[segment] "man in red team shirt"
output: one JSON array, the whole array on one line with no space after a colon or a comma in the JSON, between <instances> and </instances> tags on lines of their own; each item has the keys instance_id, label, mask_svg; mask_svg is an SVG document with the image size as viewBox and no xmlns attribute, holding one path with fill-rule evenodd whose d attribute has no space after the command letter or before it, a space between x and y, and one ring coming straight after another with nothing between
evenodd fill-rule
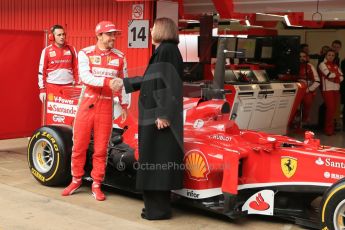
<instances>
[{"instance_id":1,"label":"man in red team shirt","mask_svg":"<svg viewBox=\"0 0 345 230\"><path fill-rule=\"evenodd\" d=\"M42 102L44 102L46 98L46 89L50 84L55 85L69 85L74 83L78 83L78 79L77 56L76 49L72 46L66 43L66 35L64 29L61 25L55 25L51 27L50 32L49 39L52 43L52 44L43 49L40 60L38 78L38 83L40 91L39 97Z\"/></svg>"},{"instance_id":2,"label":"man in red team shirt","mask_svg":"<svg viewBox=\"0 0 345 230\"><path fill-rule=\"evenodd\" d=\"M90 140L91 132L93 129L94 145L94 149L91 176L93 178L92 193L96 200L101 201L105 199L105 195L101 190L100 185L104 178L107 155L107 148L110 137L113 124L113 100L114 94L118 94L122 108L122 120L126 119L127 114L126 110L129 103L129 98L123 89L121 95L122 82L121 78L127 77L127 66L124 54L118 50L114 48L115 37L119 32L113 23L108 21L103 21L98 23L95 30L97 37L97 41L96 45L84 48L78 53L78 66L81 81L84 85L79 102L79 106L75 120L73 132L73 137L72 162L71 166L73 179L69 186L63 190L62 195L67 196L72 194L81 186L84 173L84 167L86 159L86 155Z\"/></svg>"}]
</instances>

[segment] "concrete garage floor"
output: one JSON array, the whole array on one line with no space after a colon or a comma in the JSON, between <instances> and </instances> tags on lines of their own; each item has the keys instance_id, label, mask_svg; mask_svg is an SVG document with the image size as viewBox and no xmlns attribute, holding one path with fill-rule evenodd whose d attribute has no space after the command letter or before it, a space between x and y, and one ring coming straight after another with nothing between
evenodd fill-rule
<instances>
[{"instance_id":1,"label":"concrete garage floor","mask_svg":"<svg viewBox=\"0 0 345 230\"><path fill-rule=\"evenodd\" d=\"M4 140L0 141L0 230L54 230L85 229L89 230L125 229L219 229L242 229L261 230L272 229L287 230L304 229L291 223L277 218L252 216L231 222L228 218L184 206L174 206L174 219L162 221L147 221L140 218L140 212L143 207L143 202L140 197L109 188L105 190L107 197L105 202L97 202L91 195L89 184L85 184L76 195L68 197L61 197L62 187L46 187L39 184L30 173L27 164L26 146L28 142L27 138ZM329 137L317 135L321 140L322 144L344 147L345 143L345 136L342 132L335 136Z\"/></svg>"}]
</instances>

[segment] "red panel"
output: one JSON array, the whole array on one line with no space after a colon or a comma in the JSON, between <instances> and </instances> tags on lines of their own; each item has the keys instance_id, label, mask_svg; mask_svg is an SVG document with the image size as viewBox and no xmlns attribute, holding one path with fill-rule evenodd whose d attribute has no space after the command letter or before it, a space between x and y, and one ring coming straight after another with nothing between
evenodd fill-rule
<instances>
[{"instance_id":1,"label":"red panel","mask_svg":"<svg viewBox=\"0 0 345 230\"><path fill-rule=\"evenodd\" d=\"M214 5L221 17L222 18L231 18L232 16L233 10L234 12L233 0L213 0Z\"/></svg>"},{"instance_id":2,"label":"red panel","mask_svg":"<svg viewBox=\"0 0 345 230\"><path fill-rule=\"evenodd\" d=\"M30 136L34 130L40 126L40 114L41 104L38 97L39 93L37 81L38 67L40 55L43 48L43 32L0 31L0 54L1 58L0 67L1 71L0 102L1 109L0 122L0 139L4 139L20 137Z\"/></svg>"}]
</instances>

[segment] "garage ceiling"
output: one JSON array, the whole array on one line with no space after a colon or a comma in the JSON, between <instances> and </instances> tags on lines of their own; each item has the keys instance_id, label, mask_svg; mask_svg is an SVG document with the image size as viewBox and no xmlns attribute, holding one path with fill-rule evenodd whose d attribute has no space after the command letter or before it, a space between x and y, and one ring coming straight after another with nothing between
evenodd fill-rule
<instances>
[{"instance_id":1,"label":"garage ceiling","mask_svg":"<svg viewBox=\"0 0 345 230\"><path fill-rule=\"evenodd\" d=\"M275 0L222 0L224 1L216 0L183 0L182 2L184 6L184 14L191 15L209 13L218 13L214 3L224 2L232 2L233 9L233 13L254 14L258 12L263 13L283 13L290 14L294 12L302 13L305 21L320 20L320 13L322 16L322 21L345 21L345 0ZM314 14L317 10L317 4L319 14Z\"/></svg>"}]
</instances>

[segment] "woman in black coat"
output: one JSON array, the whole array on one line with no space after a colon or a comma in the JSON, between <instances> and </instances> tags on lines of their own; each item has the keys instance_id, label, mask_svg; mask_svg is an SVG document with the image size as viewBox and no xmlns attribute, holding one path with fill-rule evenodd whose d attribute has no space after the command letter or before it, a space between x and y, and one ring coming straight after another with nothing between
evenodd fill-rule
<instances>
[{"instance_id":1,"label":"woman in black coat","mask_svg":"<svg viewBox=\"0 0 345 230\"><path fill-rule=\"evenodd\" d=\"M143 190L144 206L141 217L149 220L166 219L171 218L170 190L181 189L183 185L183 115L182 76L183 61L177 45L179 41L178 36L178 29L175 23L169 18L160 18L155 20L154 26L151 31L152 43L157 47L150 60L149 65L145 72L144 77L124 78L124 86L127 93L140 90L139 101L139 165L137 173L137 189Z\"/></svg>"}]
</instances>

